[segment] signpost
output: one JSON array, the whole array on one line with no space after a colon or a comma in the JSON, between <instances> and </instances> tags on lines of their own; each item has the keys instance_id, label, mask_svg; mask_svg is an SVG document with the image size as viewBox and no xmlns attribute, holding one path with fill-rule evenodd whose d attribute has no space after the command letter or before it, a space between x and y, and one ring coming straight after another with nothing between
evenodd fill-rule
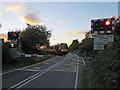
<instances>
[{"instance_id":1,"label":"signpost","mask_svg":"<svg viewBox=\"0 0 120 90\"><path fill-rule=\"evenodd\" d=\"M91 33L94 34L101 34L110 33L114 33L115 27L115 18L106 18L102 19L99 19L91 20Z\"/></svg>"},{"instance_id":2,"label":"signpost","mask_svg":"<svg viewBox=\"0 0 120 90\"><path fill-rule=\"evenodd\" d=\"M113 42L114 42L114 35L96 35L98 36L94 36L94 44L107 44Z\"/></svg>"},{"instance_id":3,"label":"signpost","mask_svg":"<svg viewBox=\"0 0 120 90\"><path fill-rule=\"evenodd\" d=\"M8 32L8 40L11 40L11 43L14 45L18 45L18 41L20 40L20 32Z\"/></svg>"},{"instance_id":4,"label":"signpost","mask_svg":"<svg viewBox=\"0 0 120 90\"><path fill-rule=\"evenodd\" d=\"M17 45L17 40L11 40L11 43Z\"/></svg>"},{"instance_id":5,"label":"signpost","mask_svg":"<svg viewBox=\"0 0 120 90\"><path fill-rule=\"evenodd\" d=\"M94 50L103 50L104 49L104 45L101 45L97 44L99 45L94 45Z\"/></svg>"},{"instance_id":6,"label":"signpost","mask_svg":"<svg viewBox=\"0 0 120 90\"><path fill-rule=\"evenodd\" d=\"M91 20L91 34L94 34L94 50L103 50L104 49L104 45L106 45L106 44L114 42L114 35L111 34L114 33L115 27L115 18L105 18L103 19L99 19ZM100 35L103 34L105 35ZM107 35L108 34L110 35Z\"/></svg>"},{"instance_id":7,"label":"signpost","mask_svg":"<svg viewBox=\"0 0 120 90\"><path fill-rule=\"evenodd\" d=\"M114 35L97 35L95 36L94 37L94 50L103 50L104 48L104 44L106 44L114 42Z\"/></svg>"}]
</instances>

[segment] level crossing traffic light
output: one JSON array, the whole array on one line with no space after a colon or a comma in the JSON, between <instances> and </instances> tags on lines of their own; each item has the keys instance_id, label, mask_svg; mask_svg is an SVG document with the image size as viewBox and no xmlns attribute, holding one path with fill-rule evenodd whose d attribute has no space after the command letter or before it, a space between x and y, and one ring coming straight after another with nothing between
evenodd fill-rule
<instances>
[{"instance_id":1,"label":"level crossing traffic light","mask_svg":"<svg viewBox=\"0 0 120 90\"><path fill-rule=\"evenodd\" d=\"M115 18L107 18L105 19L99 19L91 20L91 33L113 33L115 29L114 25L115 26L114 22L115 24Z\"/></svg>"},{"instance_id":2,"label":"level crossing traffic light","mask_svg":"<svg viewBox=\"0 0 120 90\"><path fill-rule=\"evenodd\" d=\"M19 34L21 33L17 32L8 32L8 40L15 40L19 39Z\"/></svg>"}]
</instances>

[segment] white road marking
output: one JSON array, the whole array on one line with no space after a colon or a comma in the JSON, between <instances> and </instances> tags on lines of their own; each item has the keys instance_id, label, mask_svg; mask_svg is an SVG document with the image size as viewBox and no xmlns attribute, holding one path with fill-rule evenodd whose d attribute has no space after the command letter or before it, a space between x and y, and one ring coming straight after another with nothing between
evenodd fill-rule
<instances>
[{"instance_id":1,"label":"white road marking","mask_svg":"<svg viewBox=\"0 0 120 90\"><path fill-rule=\"evenodd\" d=\"M0 75L2 75L10 73L21 69L24 68L35 66L37 64L33 64L33 65L26 66L16 69L6 72L5 72L1 74ZM52 61L50 60L54 59L56 58L51 58L51 59L44 61L42 62ZM43 63L41 62L42 63L37 63L39 64Z\"/></svg>"},{"instance_id":2,"label":"white road marking","mask_svg":"<svg viewBox=\"0 0 120 90\"><path fill-rule=\"evenodd\" d=\"M85 62L82 56L83 65L85 65Z\"/></svg>"},{"instance_id":3,"label":"white road marking","mask_svg":"<svg viewBox=\"0 0 120 90\"><path fill-rule=\"evenodd\" d=\"M24 80L16 84L8 89L9 90L15 88L20 88L33 80L45 73L52 69L60 64L67 59L65 57L63 60L51 66L50 66L47 68L35 74Z\"/></svg>"},{"instance_id":4,"label":"white road marking","mask_svg":"<svg viewBox=\"0 0 120 90\"><path fill-rule=\"evenodd\" d=\"M77 59L77 67L76 74L75 85L74 89L77 90L78 79L79 75L78 74L79 70L78 72L79 68L79 56L76 55ZM82 56L82 61L84 66L85 64L85 62Z\"/></svg>"},{"instance_id":5,"label":"white road marking","mask_svg":"<svg viewBox=\"0 0 120 90\"><path fill-rule=\"evenodd\" d=\"M19 86L16 88L20 88L32 81L40 76L54 68L55 66L47 70L33 78Z\"/></svg>"},{"instance_id":6,"label":"white road marking","mask_svg":"<svg viewBox=\"0 0 120 90\"><path fill-rule=\"evenodd\" d=\"M75 84L74 89L76 90L77 89L78 81L78 72L79 66L78 68L79 64L79 58L76 54L75 56L77 57L77 68L76 73Z\"/></svg>"},{"instance_id":7,"label":"white road marking","mask_svg":"<svg viewBox=\"0 0 120 90\"><path fill-rule=\"evenodd\" d=\"M78 64L77 67L76 75L75 84L75 88L74 86L75 90L76 90L78 81Z\"/></svg>"},{"instance_id":8,"label":"white road marking","mask_svg":"<svg viewBox=\"0 0 120 90\"><path fill-rule=\"evenodd\" d=\"M34 72L38 71L37 72L41 70L37 70L27 69L19 69L17 70L24 71L36 71Z\"/></svg>"},{"instance_id":9,"label":"white road marking","mask_svg":"<svg viewBox=\"0 0 120 90\"><path fill-rule=\"evenodd\" d=\"M9 73L16 71L18 70L16 69L14 70L10 70L12 71L5 72L1 74L0 75L3 75Z\"/></svg>"}]
</instances>

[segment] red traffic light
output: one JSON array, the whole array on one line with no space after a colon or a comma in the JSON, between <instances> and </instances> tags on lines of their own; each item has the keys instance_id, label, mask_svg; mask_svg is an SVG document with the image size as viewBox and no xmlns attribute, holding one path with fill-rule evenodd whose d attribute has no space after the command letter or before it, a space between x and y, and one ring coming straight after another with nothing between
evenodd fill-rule
<instances>
[{"instance_id":1,"label":"red traffic light","mask_svg":"<svg viewBox=\"0 0 120 90\"><path fill-rule=\"evenodd\" d=\"M13 32L13 36L16 36L15 32L14 34Z\"/></svg>"},{"instance_id":2,"label":"red traffic light","mask_svg":"<svg viewBox=\"0 0 120 90\"><path fill-rule=\"evenodd\" d=\"M106 20L105 23L105 25L109 26L111 23L111 21L110 20Z\"/></svg>"}]
</instances>

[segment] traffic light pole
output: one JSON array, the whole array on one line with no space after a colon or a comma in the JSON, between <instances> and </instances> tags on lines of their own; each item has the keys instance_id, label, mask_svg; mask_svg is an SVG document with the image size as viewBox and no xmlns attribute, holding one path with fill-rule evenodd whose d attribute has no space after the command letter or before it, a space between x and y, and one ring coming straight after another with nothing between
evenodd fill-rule
<instances>
[{"instance_id":1,"label":"traffic light pole","mask_svg":"<svg viewBox=\"0 0 120 90\"><path fill-rule=\"evenodd\" d=\"M18 42L17 47L17 51L20 53L22 53L21 43L21 39L19 39Z\"/></svg>"}]
</instances>

